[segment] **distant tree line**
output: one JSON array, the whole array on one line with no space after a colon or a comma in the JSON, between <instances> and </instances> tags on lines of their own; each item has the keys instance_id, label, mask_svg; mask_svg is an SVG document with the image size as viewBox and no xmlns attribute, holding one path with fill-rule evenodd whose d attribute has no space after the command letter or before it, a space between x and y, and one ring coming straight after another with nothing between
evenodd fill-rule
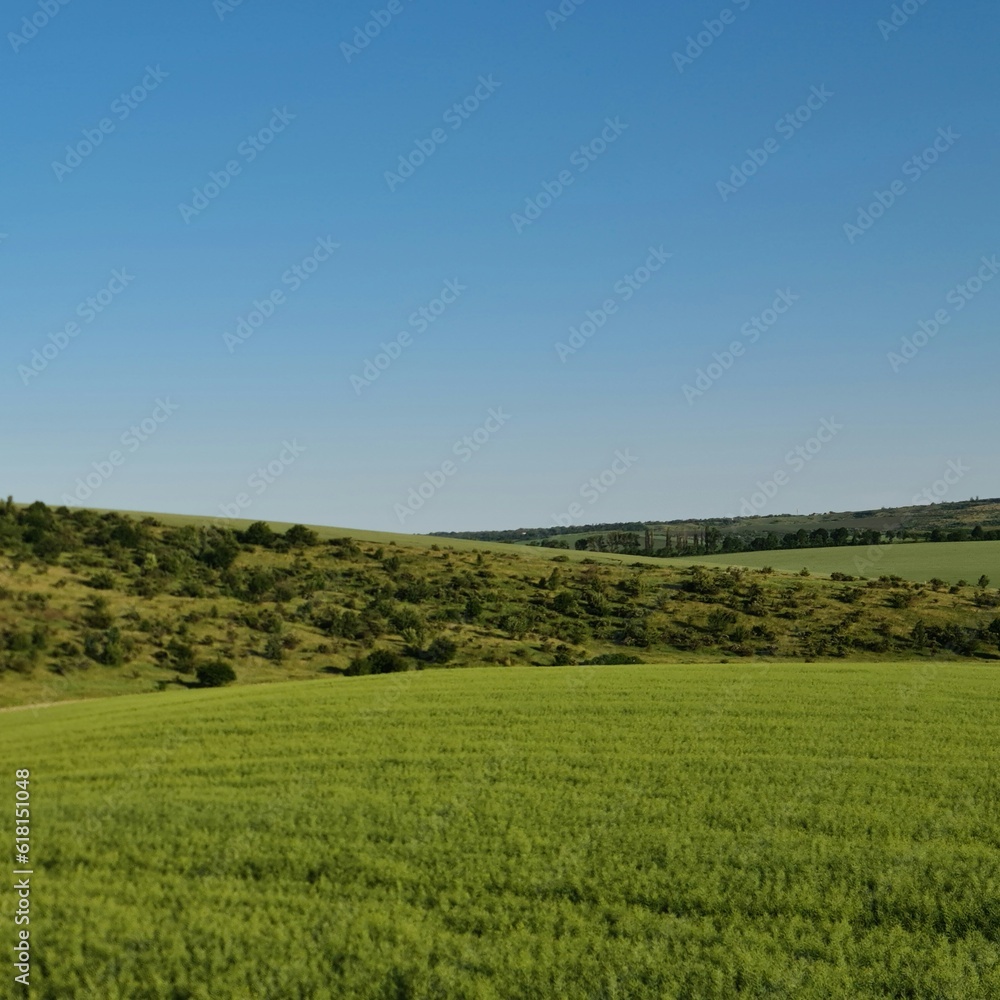
<instances>
[{"instance_id":1,"label":"distant tree line","mask_svg":"<svg viewBox=\"0 0 1000 1000\"><path fill-rule=\"evenodd\" d=\"M955 542L1000 540L1000 530L986 530L978 525L974 528L947 531L935 528L928 532L917 532L905 529L882 531L874 529L820 528L809 531L804 529L779 535L774 532L755 535L722 532L713 526L699 531L674 534L668 529L654 540L654 532L647 527L642 532L618 531L589 535L574 542L576 550L662 557L679 557L762 551L881 545L900 541ZM665 544L656 545L662 539Z\"/></svg>"},{"instance_id":2,"label":"distant tree line","mask_svg":"<svg viewBox=\"0 0 1000 1000\"><path fill-rule=\"evenodd\" d=\"M615 531L643 531L646 526L643 522L621 522L600 524L564 526L556 526L541 528L527 528L497 531L441 532L430 532L433 537L452 538L496 542L513 542L540 541L568 534L593 533L603 533Z\"/></svg>"}]
</instances>

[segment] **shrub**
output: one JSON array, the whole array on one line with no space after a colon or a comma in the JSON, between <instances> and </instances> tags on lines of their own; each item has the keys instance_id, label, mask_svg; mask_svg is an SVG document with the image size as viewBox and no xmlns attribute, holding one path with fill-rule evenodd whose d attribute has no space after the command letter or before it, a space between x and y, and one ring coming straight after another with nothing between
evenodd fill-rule
<instances>
[{"instance_id":1,"label":"shrub","mask_svg":"<svg viewBox=\"0 0 1000 1000\"><path fill-rule=\"evenodd\" d=\"M174 638L167 644L167 651L172 668L183 674L193 674L197 665L197 652L191 643Z\"/></svg>"},{"instance_id":2,"label":"shrub","mask_svg":"<svg viewBox=\"0 0 1000 1000\"><path fill-rule=\"evenodd\" d=\"M438 637L432 641L423 655L424 659L432 663L442 664L450 662L455 658L458 650L457 644L453 641L444 637Z\"/></svg>"},{"instance_id":3,"label":"shrub","mask_svg":"<svg viewBox=\"0 0 1000 1000\"><path fill-rule=\"evenodd\" d=\"M236 673L231 665L220 660L198 666L197 671L197 680L200 687L221 687L236 681Z\"/></svg>"},{"instance_id":4,"label":"shrub","mask_svg":"<svg viewBox=\"0 0 1000 1000\"><path fill-rule=\"evenodd\" d=\"M305 547L319 545L319 537L316 532L300 524L296 524L289 528L284 534L284 538L290 545Z\"/></svg>"},{"instance_id":5,"label":"shrub","mask_svg":"<svg viewBox=\"0 0 1000 1000\"><path fill-rule=\"evenodd\" d=\"M84 624L91 628L101 630L110 628L113 624L114 617L110 610L108 600L102 597L95 597L83 617Z\"/></svg>"},{"instance_id":6,"label":"shrub","mask_svg":"<svg viewBox=\"0 0 1000 1000\"><path fill-rule=\"evenodd\" d=\"M374 650L365 657L355 657L345 673L349 676L359 676L403 672L409 669L408 663L402 656L389 650Z\"/></svg>"},{"instance_id":7,"label":"shrub","mask_svg":"<svg viewBox=\"0 0 1000 1000\"><path fill-rule=\"evenodd\" d=\"M608 653L596 656L586 662L587 665L623 665L642 664L644 661L640 658L633 655L618 653Z\"/></svg>"}]
</instances>

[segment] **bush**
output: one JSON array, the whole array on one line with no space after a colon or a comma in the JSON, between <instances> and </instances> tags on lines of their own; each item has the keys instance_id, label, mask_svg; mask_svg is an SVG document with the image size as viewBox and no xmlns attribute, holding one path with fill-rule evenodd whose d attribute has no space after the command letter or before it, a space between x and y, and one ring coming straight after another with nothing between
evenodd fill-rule
<instances>
[{"instance_id":1,"label":"bush","mask_svg":"<svg viewBox=\"0 0 1000 1000\"><path fill-rule=\"evenodd\" d=\"M389 650L375 650L364 658L356 657L351 663L346 672L347 676L364 676L374 674L379 674L403 672L409 669L408 663L402 656Z\"/></svg>"},{"instance_id":2,"label":"bush","mask_svg":"<svg viewBox=\"0 0 1000 1000\"><path fill-rule=\"evenodd\" d=\"M424 659L431 663L444 664L453 660L457 653L458 648L457 644L453 641L444 637L438 637L431 642L423 655Z\"/></svg>"},{"instance_id":3,"label":"bush","mask_svg":"<svg viewBox=\"0 0 1000 1000\"><path fill-rule=\"evenodd\" d=\"M586 662L586 665L624 665L641 664L645 662L637 656L619 653L608 653L596 656Z\"/></svg>"},{"instance_id":4,"label":"bush","mask_svg":"<svg viewBox=\"0 0 1000 1000\"><path fill-rule=\"evenodd\" d=\"M236 673L231 665L223 661L215 661L210 663L201 665L197 669L197 680L200 687L220 687L232 683L236 680Z\"/></svg>"},{"instance_id":5,"label":"bush","mask_svg":"<svg viewBox=\"0 0 1000 1000\"><path fill-rule=\"evenodd\" d=\"M197 665L197 652L191 643L177 638L172 638L166 647L171 667L181 674L193 674Z\"/></svg>"},{"instance_id":6,"label":"bush","mask_svg":"<svg viewBox=\"0 0 1000 1000\"><path fill-rule=\"evenodd\" d=\"M284 534L284 538L290 545L305 547L319 545L319 537L316 532L300 524L296 524L289 528Z\"/></svg>"},{"instance_id":7,"label":"bush","mask_svg":"<svg viewBox=\"0 0 1000 1000\"><path fill-rule=\"evenodd\" d=\"M114 622L114 616L110 610L109 603L105 597L95 597L83 616L83 623L91 628L102 630L110 628Z\"/></svg>"}]
</instances>

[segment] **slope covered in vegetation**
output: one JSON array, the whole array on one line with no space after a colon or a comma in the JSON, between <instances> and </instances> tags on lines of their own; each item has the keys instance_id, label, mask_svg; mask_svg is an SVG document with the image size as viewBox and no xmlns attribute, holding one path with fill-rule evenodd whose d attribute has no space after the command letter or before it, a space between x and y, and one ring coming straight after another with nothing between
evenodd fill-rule
<instances>
[{"instance_id":1,"label":"slope covered in vegetation","mask_svg":"<svg viewBox=\"0 0 1000 1000\"><path fill-rule=\"evenodd\" d=\"M187 685L267 681L329 674L390 672L434 666L565 665L599 660L652 662L831 658L996 657L1000 635L1000 596L985 578L963 585L913 583L889 574L867 580L836 572L830 578L741 568L678 566L531 549L478 551L471 543L409 544L367 533L364 542L348 536L325 538L299 524L279 533L260 521L235 530L205 521L167 527L155 518L8 503L0 506L0 703L13 704Z\"/></svg>"}]
</instances>

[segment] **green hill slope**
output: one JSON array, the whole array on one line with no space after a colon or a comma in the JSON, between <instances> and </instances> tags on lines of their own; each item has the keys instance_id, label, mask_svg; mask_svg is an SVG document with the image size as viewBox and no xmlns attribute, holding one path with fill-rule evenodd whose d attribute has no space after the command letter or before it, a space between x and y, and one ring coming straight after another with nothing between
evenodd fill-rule
<instances>
[{"instance_id":1,"label":"green hill slope","mask_svg":"<svg viewBox=\"0 0 1000 1000\"><path fill-rule=\"evenodd\" d=\"M940 588L877 572L874 579L840 579L576 554L355 532L338 536L293 525L281 533L258 521L237 531L206 522L0 504L0 706L207 684L206 671L233 672L240 684L450 666L566 665L604 659L680 662L822 658L997 658L1000 639L1000 594L992 585ZM969 553L986 552L993 542L958 546ZM943 546L910 546L935 551Z\"/></svg>"}]
</instances>

